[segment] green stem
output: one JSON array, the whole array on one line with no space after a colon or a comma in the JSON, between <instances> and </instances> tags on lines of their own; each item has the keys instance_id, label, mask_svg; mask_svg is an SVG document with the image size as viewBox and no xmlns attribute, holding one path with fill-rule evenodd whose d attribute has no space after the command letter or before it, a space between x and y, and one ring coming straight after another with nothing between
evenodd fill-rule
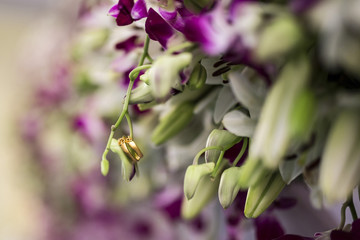
<instances>
[{"instance_id":1,"label":"green stem","mask_svg":"<svg viewBox=\"0 0 360 240\"><path fill-rule=\"evenodd\" d=\"M128 125L130 132L130 138L133 139L133 129L132 122L130 116L128 112L127 113L126 111L125 116L127 120Z\"/></svg>"},{"instance_id":2,"label":"green stem","mask_svg":"<svg viewBox=\"0 0 360 240\"><path fill-rule=\"evenodd\" d=\"M211 175L211 179L212 178L216 179L215 178L217 175L219 169L221 165L221 163L223 159L225 152L226 151L221 151L221 152L218 159L215 167Z\"/></svg>"},{"instance_id":3,"label":"green stem","mask_svg":"<svg viewBox=\"0 0 360 240\"><path fill-rule=\"evenodd\" d=\"M208 147L207 147L199 151L195 157L193 161L193 165L197 165L198 164L198 160L203 153L209 150L218 150L223 151L223 148L218 146L210 146Z\"/></svg>"},{"instance_id":4,"label":"green stem","mask_svg":"<svg viewBox=\"0 0 360 240\"><path fill-rule=\"evenodd\" d=\"M139 61L138 67L131 71L129 75L130 81L127 91L123 106L122 112L121 113L115 124L111 126L111 131L108 139L107 144L102 156L102 161L105 160L108 153L109 152L112 139L116 131L123 119L125 115L128 111L128 107L132 88L133 88L134 82L138 75L141 70L149 68L149 65L142 66L148 53L149 44L150 40L148 36L147 35L144 46L144 50L141 57ZM130 133L132 133L132 129L130 129Z\"/></svg>"},{"instance_id":5,"label":"green stem","mask_svg":"<svg viewBox=\"0 0 360 240\"><path fill-rule=\"evenodd\" d=\"M341 210L341 219L340 224L338 228L340 230L342 230L343 229L345 225L346 215L347 202L346 202L342 205Z\"/></svg>"},{"instance_id":6,"label":"green stem","mask_svg":"<svg viewBox=\"0 0 360 240\"><path fill-rule=\"evenodd\" d=\"M232 165L235 166L236 166L239 161L245 152L248 144L248 138L243 138L243 143L242 148L240 152L234 161Z\"/></svg>"},{"instance_id":7,"label":"green stem","mask_svg":"<svg viewBox=\"0 0 360 240\"><path fill-rule=\"evenodd\" d=\"M351 199L350 197L348 201L348 206L350 210L353 220L354 221L358 219L357 213L353 202L353 198L351 195Z\"/></svg>"}]
</instances>

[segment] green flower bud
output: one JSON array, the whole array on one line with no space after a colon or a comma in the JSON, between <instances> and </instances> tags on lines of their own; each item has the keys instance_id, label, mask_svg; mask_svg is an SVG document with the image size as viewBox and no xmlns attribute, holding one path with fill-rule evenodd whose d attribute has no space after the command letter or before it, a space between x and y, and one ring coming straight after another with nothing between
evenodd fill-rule
<instances>
[{"instance_id":1,"label":"green flower bud","mask_svg":"<svg viewBox=\"0 0 360 240\"><path fill-rule=\"evenodd\" d=\"M125 181L130 181L133 174L134 169L134 165L133 164L122 150L119 145L117 140L116 139L112 139L110 147L110 150L118 155L121 161L122 165L122 175Z\"/></svg>"},{"instance_id":2,"label":"green flower bud","mask_svg":"<svg viewBox=\"0 0 360 240\"><path fill-rule=\"evenodd\" d=\"M140 80L146 83L147 84L149 84L150 80L149 71L148 69L145 73L140 76Z\"/></svg>"},{"instance_id":3,"label":"green flower bud","mask_svg":"<svg viewBox=\"0 0 360 240\"><path fill-rule=\"evenodd\" d=\"M249 158L248 158L245 163L241 166L241 173L239 176L238 183L240 187L245 189L246 188L253 186L259 183L266 176L267 176L271 175L273 171L265 167L262 163L262 161Z\"/></svg>"},{"instance_id":4,"label":"green flower bud","mask_svg":"<svg viewBox=\"0 0 360 240\"><path fill-rule=\"evenodd\" d=\"M131 91L131 93L129 103L132 104L147 103L152 101L155 99L152 94L150 86L146 85L148 84L142 83L144 84L139 84L139 86Z\"/></svg>"},{"instance_id":5,"label":"green flower bud","mask_svg":"<svg viewBox=\"0 0 360 240\"><path fill-rule=\"evenodd\" d=\"M241 138L233 134L226 130L224 130L214 129L210 134L207 140L206 147L215 146L222 147L223 151L227 150L237 143L240 142ZM220 155L221 150L209 150L205 152L205 158L207 162L213 162L217 161Z\"/></svg>"},{"instance_id":6,"label":"green flower bud","mask_svg":"<svg viewBox=\"0 0 360 240\"><path fill-rule=\"evenodd\" d=\"M205 84L205 83L207 76L206 69L200 64L202 63L198 63L193 70L191 74L187 83L187 87L188 86L190 90L196 90L202 88Z\"/></svg>"},{"instance_id":7,"label":"green flower bud","mask_svg":"<svg viewBox=\"0 0 360 240\"><path fill-rule=\"evenodd\" d=\"M306 89L298 94L294 100L294 104L290 114L290 127L291 135L302 139L307 138L312 128L315 119L316 109L316 100L314 94L310 91Z\"/></svg>"},{"instance_id":8,"label":"green flower bud","mask_svg":"<svg viewBox=\"0 0 360 240\"><path fill-rule=\"evenodd\" d=\"M215 165L212 161L209 163L202 164L196 165L191 165L187 168L184 179L184 192L185 196L189 201L194 195L196 190L201 179L206 176L211 174L214 169Z\"/></svg>"},{"instance_id":9,"label":"green flower bud","mask_svg":"<svg viewBox=\"0 0 360 240\"><path fill-rule=\"evenodd\" d=\"M274 174L269 175L264 178L257 184L249 188L245 205L244 213L247 218L256 218L267 209L270 205L278 196L282 190L286 185L281 176L279 172L272 173Z\"/></svg>"},{"instance_id":10,"label":"green flower bud","mask_svg":"<svg viewBox=\"0 0 360 240\"><path fill-rule=\"evenodd\" d=\"M177 55L165 55L161 56L153 63L152 67L148 70L149 80L150 85L153 95L157 98L162 98L168 95L172 87L176 87L176 84L180 85L180 79L178 75L179 71L183 69L190 64L193 55L187 52L185 52Z\"/></svg>"},{"instance_id":11,"label":"green flower bud","mask_svg":"<svg viewBox=\"0 0 360 240\"><path fill-rule=\"evenodd\" d=\"M276 169L281 161L286 155L291 145L297 142L305 140L306 139L300 139L299 136L294 135L297 131L292 130L292 121L293 117L291 116L294 111L295 104L298 96L303 92L309 80L310 70L309 62L304 55L299 58L291 61L285 65L276 82L268 95L261 113L258 125L256 127L252 143L250 147L250 152L249 157L255 159L261 159L268 168ZM303 127L303 122L301 122L300 126ZM313 119L313 116L306 116Z\"/></svg>"},{"instance_id":12,"label":"green flower bud","mask_svg":"<svg viewBox=\"0 0 360 240\"><path fill-rule=\"evenodd\" d=\"M101 172L103 176L106 176L108 174L109 170L109 161L107 159L103 159L101 162Z\"/></svg>"},{"instance_id":13,"label":"green flower bud","mask_svg":"<svg viewBox=\"0 0 360 240\"><path fill-rule=\"evenodd\" d=\"M255 50L255 54L258 59L263 61L272 60L279 57L290 54L293 50L297 48L302 43L304 34L301 29L299 24L297 23L295 19L289 16L285 16L273 19L268 26L266 26L259 39L259 44Z\"/></svg>"},{"instance_id":14,"label":"green flower bud","mask_svg":"<svg viewBox=\"0 0 360 240\"><path fill-rule=\"evenodd\" d=\"M160 145L180 132L192 119L194 106L190 102L186 102L176 106L168 113L164 117L160 119L160 121L153 132L152 136L152 140L156 145Z\"/></svg>"},{"instance_id":15,"label":"green flower bud","mask_svg":"<svg viewBox=\"0 0 360 240\"><path fill-rule=\"evenodd\" d=\"M219 188L218 190L218 194L219 200L224 209L228 208L232 203L236 197L241 187L240 188L239 182L238 180L242 172L242 169L238 167L232 167L227 169L222 173Z\"/></svg>"},{"instance_id":16,"label":"green flower bud","mask_svg":"<svg viewBox=\"0 0 360 240\"><path fill-rule=\"evenodd\" d=\"M187 219L191 219L195 218L210 201L214 199L214 197L216 194L219 184L219 180L220 178L218 177L213 180L212 181L210 177L203 177L199 182L197 190L192 198L189 201L185 196L182 203L181 212L182 218Z\"/></svg>"},{"instance_id":17,"label":"green flower bud","mask_svg":"<svg viewBox=\"0 0 360 240\"><path fill-rule=\"evenodd\" d=\"M345 201L351 193L353 189L360 181L360 177L359 173L360 169L360 114L358 110L343 110L336 119L327 139L320 168L320 172L319 185L325 197L329 203L333 203L343 201Z\"/></svg>"}]
</instances>

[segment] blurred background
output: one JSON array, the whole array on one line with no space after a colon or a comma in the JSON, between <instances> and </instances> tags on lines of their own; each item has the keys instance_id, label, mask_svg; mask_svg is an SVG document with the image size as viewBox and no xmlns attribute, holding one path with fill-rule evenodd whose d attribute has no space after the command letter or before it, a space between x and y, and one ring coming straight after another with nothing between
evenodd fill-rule
<instances>
[{"instance_id":1,"label":"blurred background","mask_svg":"<svg viewBox=\"0 0 360 240\"><path fill-rule=\"evenodd\" d=\"M107 181L100 177L99 165L100 155L105 143L109 124L113 122L119 110L119 105L109 106L109 94L115 103L122 98L124 91L103 80L108 60L102 58L101 73L97 72L94 82L106 91L105 97L101 92L94 94L89 88L88 82L81 78L78 89L86 88L86 93L76 94L67 92L66 77L68 71L79 75L78 69L86 66L69 67L69 40L77 30L75 24L81 9L77 1L26 0L0 0L0 72L1 76L0 99L0 150L1 156L0 179L0 240L79 239L226 239L219 229L225 229L224 222L226 215L219 206L218 202L213 203L200 217L190 222L179 220L182 191L183 171L179 171L170 178L168 172L163 169L164 154L161 149L149 150L154 160L145 160L143 168L150 169L156 169L156 173L143 169L142 177L124 185L116 171L120 171L118 166L114 166ZM328 211L315 211L311 208L306 189L302 186L288 190L285 194L296 196L300 199L298 207L290 211L277 213L288 232L310 235L317 231L324 231L335 226L338 222L339 205ZM33 111L34 104L40 104L33 99L35 91L39 94L38 98L49 104ZM71 95L70 101L62 103L64 97L50 86L61 87L60 93L66 93ZM236 231L244 233L249 224L245 222ZM106 15L110 2L99 13L110 21ZM154 123L152 118L144 116L144 122L150 126ZM47 133L37 136L39 129L53 129ZM88 123L95 132L85 132ZM100 122L92 116L101 116L105 120ZM38 91L45 84L51 89ZM298 216L297 222L290 222L294 215ZM59 82L52 83L54 74ZM39 119L44 116L49 119L45 121ZM30 149L26 142L34 145ZM78 106L70 105L78 102ZM39 142L44 149L38 147ZM54 108L60 109L53 113ZM90 20L86 24L93 24ZM147 134L145 129L142 134Z\"/></svg>"}]
</instances>

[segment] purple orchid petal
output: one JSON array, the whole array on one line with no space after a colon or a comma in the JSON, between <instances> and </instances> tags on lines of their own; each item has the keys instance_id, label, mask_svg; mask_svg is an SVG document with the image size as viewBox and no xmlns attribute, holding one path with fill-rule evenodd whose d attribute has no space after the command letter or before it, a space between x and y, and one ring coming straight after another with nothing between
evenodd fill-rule
<instances>
[{"instance_id":1,"label":"purple orchid petal","mask_svg":"<svg viewBox=\"0 0 360 240\"><path fill-rule=\"evenodd\" d=\"M116 20L118 26L123 26L131 24L133 22L133 18L131 16L131 12L134 5L134 1L132 0L120 0L118 4L118 6L119 12L117 17Z\"/></svg>"},{"instance_id":2,"label":"purple orchid petal","mask_svg":"<svg viewBox=\"0 0 360 240\"><path fill-rule=\"evenodd\" d=\"M119 4L115 4L115 5L111 7L108 13L109 15L115 18L117 18L118 14L119 16L120 11L118 5Z\"/></svg>"},{"instance_id":3,"label":"purple orchid petal","mask_svg":"<svg viewBox=\"0 0 360 240\"><path fill-rule=\"evenodd\" d=\"M184 31L185 23L183 18L179 15L177 11L169 12L161 8L160 7L159 11L162 17L175 29L181 32L183 32Z\"/></svg>"},{"instance_id":4,"label":"purple orchid petal","mask_svg":"<svg viewBox=\"0 0 360 240\"><path fill-rule=\"evenodd\" d=\"M127 53L131 51L135 48L138 47L142 47L143 45L143 43L136 43L136 41L138 38L138 36L132 36L127 39L123 41L116 44L115 47L116 50L124 50L126 54Z\"/></svg>"},{"instance_id":5,"label":"purple orchid petal","mask_svg":"<svg viewBox=\"0 0 360 240\"><path fill-rule=\"evenodd\" d=\"M360 239L360 219L355 220L352 224L352 227L351 232L355 234L355 235L359 237L358 239Z\"/></svg>"},{"instance_id":6,"label":"purple orchid petal","mask_svg":"<svg viewBox=\"0 0 360 240\"><path fill-rule=\"evenodd\" d=\"M165 48L166 48L167 42L169 39L173 34L174 33L171 27L156 11L151 8L150 8L148 13L148 17L145 24L145 28L146 32L149 36L150 39L157 41Z\"/></svg>"},{"instance_id":7,"label":"purple orchid petal","mask_svg":"<svg viewBox=\"0 0 360 240\"><path fill-rule=\"evenodd\" d=\"M273 239L283 235L284 231L281 225L275 217L268 215L264 215L266 216L261 216L255 219L256 233L257 239L260 240L264 240Z\"/></svg>"},{"instance_id":8,"label":"purple orchid petal","mask_svg":"<svg viewBox=\"0 0 360 240\"><path fill-rule=\"evenodd\" d=\"M273 240L314 240L314 238L305 237L296 235L288 234L287 234Z\"/></svg>"},{"instance_id":9,"label":"purple orchid petal","mask_svg":"<svg viewBox=\"0 0 360 240\"><path fill-rule=\"evenodd\" d=\"M147 17L148 15L147 11L146 6L145 0L137 0L131 11L131 15L133 19L134 20L138 20Z\"/></svg>"}]
</instances>

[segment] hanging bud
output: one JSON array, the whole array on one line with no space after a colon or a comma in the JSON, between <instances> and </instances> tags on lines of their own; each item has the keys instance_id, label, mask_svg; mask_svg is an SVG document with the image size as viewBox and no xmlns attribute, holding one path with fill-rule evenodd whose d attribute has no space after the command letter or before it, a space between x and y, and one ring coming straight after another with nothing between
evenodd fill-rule
<instances>
[{"instance_id":1,"label":"hanging bud","mask_svg":"<svg viewBox=\"0 0 360 240\"><path fill-rule=\"evenodd\" d=\"M192 58L192 54L186 52L176 55L165 55L161 56L154 62L152 66L148 71L149 81L153 96L157 98L162 98L168 95L172 87L173 87L180 83L179 71L183 69L190 64Z\"/></svg>"},{"instance_id":2,"label":"hanging bud","mask_svg":"<svg viewBox=\"0 0 360 240\"><path fill-rule=\"evenodd\" d=\"M226 151L240 141L242 138L235 135L226 130L224 130L214 129L210 134L207 140L206 147L215 146L221 147L223 151ZM218 159L220 155L221 150L209 150L205 152L205 158L207 162L216 162Z\"/></svg>"},{"instance_id":3,"label":"hanging bud","mask_svg":"<svg viewBox=\"0 0 360 240\"><path fill-rule=\"evenodd\" d=\"M294 104L290 114L290 133L293 137L303 139L308 138L312 128L315 119L316 113L316 100L314 95L309 89L305 89L299 93L294 100Z\"/></svg>"},{"instance_id":4,"label":"hanging bud","mask_svg":"<svg viewBox=\"0 0 360 240\"><path fill-rule=\"evenodd\" d=\"M305 89L310 77L310 66L306 56L302 56L289 62L285 65L276 82L268 95L261 113L258 125L256 127L252 143L250 147L249 157L255 159L261 159L268 168L276 169L279 165L282 159L286 156L287 152L292 144L303 141L305 141L298 136L294 135L297 131L292 130L292 116L297 98ZM304 123L295 123L300 126L304 128ZM313 116L308 116L306 117L313 118ZM309 122L313 121L305 121Z\"/></svg>"},{"instance_id":5,"label":"hanging bud","mask_svg":"<svg viewBox=\"0 0 360 240\"><path fill-rule=\"evenodd\" d=\"M200 64L202 63L198 63L193 70L191 74L187 83L187 87L188 86L190 90L196 90L202 88L205 84L205 83L207 76L206 69Z\"/></svg>"},{"instance_id":6,"label":"hanging bud","mask_svg":"<svg viewBox=\"0 0 360 240\"><path fill-rule=\"evenodd\" d=\"M329 203L333 203L343 201L345 201L352 192L353 188L360 182L360 174L359 176L360 167L360 114L357 108L356 110L344 110L340 113L331 129L326 142L322 162L321 160L319 185L325 197Z\"/></svg>"},{"instance_id":7,"label":"hanging bud","mask_svg":"<svg viewBox=\"0 0 360 240\"><path fill-rule=\"evenodd\" d=\"M106 159L102 159L101 164L101 172L103 176L106 176L108 174L109 170L109 161Z\"/></svg>"},{"instance_id":8,"label":"hanging bud","mask_svg":"<svg viewBox=\"0 0 360 240\"><path fill-rule=\"evenodd\" d=\"M224 209L228 208L232 203L236 197L240 189L241 188L238 180L243 170L239 167L232 167L227 169L222 173L219 187L218 192L219 201Z\"/></svg>"},{"instance_id":9,"label":"hanging bud","mask_svg":"<svg viewBox=\"0 0 360 240\"><path fill-rule=\"evenodd\" d=\"M247 218L256 218L267 209L270 205L278 196L282 190L286 185L281 176L279 172L276 172L270 175L269 175L264 178L257 184L249 188L245 205L244 213Z\"/></svg>"},{"instance_id":10,"label":"hanging bud","mask_svg":"<svg viewBox=\"0 0 360 240\"><path fill-rule=\"evenodd\" d=\"M116 139L112 139L110 147L111 151L117 154L119 157L121 161L122 165L122 175L125 181L130 181L134 175L135 167L134 165L128 158L122 150L119 145L117 140Z\"/></svg>"},{"instance_id":11,"label":"hanging bud","mask_svg":"<svg viewBox=\"0 0 360 240\"><path fill-rule=\"evenodd\" d=\"M191 165L187 168L184 179L184 191L185 197L189 200L193 197L200 181L203 177L210 176L210 175L214 169L215 165L212 161L209 163L202 164L196 165Z\"/></svg>"},{"instance_id":12,"label":"hanging bud","mask_svg":"<svg viewBox=\"0 0 360 240\"><path fill-rule=\"evenodd\" d=\"M191 219L195 218L210 201L214 199L214 197L216 194L219 184L219 180L220 178L218 177L213 180L212 181L210 177L203 177L199 182L197 190L192 198L189 201L185 196L182 203L181 212L182 218L187 219Z\"/></svg>"},{"instance_id":13,"label":"hanging bud","mask_svg":"<svg viewBox=\"0 0 360 240\"><path fill-rule=\"evenodd\" d=\"M194 106L190 102L186 102L180 104L176 106L168 113L162 118L161 118L159 123L153 132L152 136L152 140L156 145L160 145L180 132L192 119Z\"/></svg>"},{"instance_id":14,"label":"hanging bud","mask_svg":"<svg viewBox=\"0 0 360 240\"><path fill-rule=\"evenodd\" d=\"M155 99L152 94L151 91L151 87L144 83L143 84L139 84L139 86L131 91L131 93L129 103L132 104L147 103L152 101Z\"/></svg>"},{"instance_id":15,"label":"hanging bud","mask_svg":"<svg viewBox=\"0 0 360 240\"><path fill-rule=\"evenodd\" d=\"M240 187L244 189L255 185L259 183L266 176L267 176L271 175L273 171L265 167L262 163L262 161L249 158L245 161L245 162L241 167L241 173L239 176L238 183Z\"/></svg>"}]
</instances>

